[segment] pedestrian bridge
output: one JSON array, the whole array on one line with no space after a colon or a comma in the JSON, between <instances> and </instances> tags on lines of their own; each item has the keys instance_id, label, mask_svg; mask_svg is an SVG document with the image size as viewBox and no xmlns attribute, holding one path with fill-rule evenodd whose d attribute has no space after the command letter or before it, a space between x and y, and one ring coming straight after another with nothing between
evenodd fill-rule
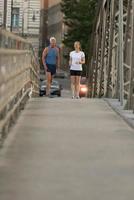
<instances>
[{"instance_id":1,"label":"pedestrian bridge","mask_svg":"<svg viewBox=\"0 0 134 200\"><path fill-rule=\"evenodd\" d=\"M0 200L9 200L13 199L22 200L27 199L32 200L43 199L52 200L82 200L94 200L133 199L134 195L133 184L134 186L134 132L108 105L105 101L97 99L72 99L63 93L62 98L32 98L27 104L24 111L23 110L15 126L11 129L10 133L4 143L3 147L0 151Z\"/></svg>"},{"instance_id":2,"label":"pedestrian bridge","mask_svg":"<svg viewBox=\"0 0 134 200\"><path fill-rule=\"evenodd\" d=\"M134 130L118 115L111 108L104 99L84 99L71 99L69 92L64 90L61 98L38 98L39 72L39 65L31 45L21 38L4 31L0 30L0 130L0 139L1 143L0 156L0 200L38 200L54 200L76 200L90 200L110 200L117 199L128 200L134 198L134 193L133 189L134 181Z\"/></svg>"}]
</instances>

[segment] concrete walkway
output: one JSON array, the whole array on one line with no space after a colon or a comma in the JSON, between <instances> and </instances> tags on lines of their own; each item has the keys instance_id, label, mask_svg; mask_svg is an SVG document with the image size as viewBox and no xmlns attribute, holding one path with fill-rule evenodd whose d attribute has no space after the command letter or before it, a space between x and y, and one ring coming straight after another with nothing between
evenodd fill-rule
<instances>
[{"instance_id":1,"label":"concrete walkway","mask_svg":"<svg viewBox=\"0 0 134 200\"><path fill-rule=\"evenodd\" d=\"M57 98L51 99L45 98L33 99L27 104L26 108L22 113L15 127L14 127L5 143L4 148L0 150L0 200L134 200L134 130L129 127L103 100L87 99L73 100L67 97L65 98Z\"/></svg>"}]
</instances>

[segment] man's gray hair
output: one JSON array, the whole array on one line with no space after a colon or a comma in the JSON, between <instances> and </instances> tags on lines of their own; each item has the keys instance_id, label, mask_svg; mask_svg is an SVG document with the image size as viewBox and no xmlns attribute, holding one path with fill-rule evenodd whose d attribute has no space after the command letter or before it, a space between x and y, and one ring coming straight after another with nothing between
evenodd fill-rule
<instances>
[{"instance_id":1,"label":"man's gray hair","mask_svg":"<svg viewBox=\"0 0 134 200\"><path fill-rule=\"evenodd\" d=\"M56 43L56 38L55 37L51 37L50 39L50 43L52 40L55 40Z\"/></svg>"}]
</instances>

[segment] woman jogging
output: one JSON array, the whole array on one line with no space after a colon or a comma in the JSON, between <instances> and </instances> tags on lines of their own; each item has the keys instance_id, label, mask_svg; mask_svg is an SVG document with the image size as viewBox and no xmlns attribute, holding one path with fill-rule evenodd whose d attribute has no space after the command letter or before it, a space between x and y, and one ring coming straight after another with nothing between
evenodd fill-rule
<instances>
[{"instance_id":1,"label":"woman jogging","mask_svg":"<svg viewBox=\"0 0 134 200\"><path fill-rule=\"evenodd\" d=\"M46 96L50 96L51 98L50 91L53 75L57 72L56 71L57 66L59 69L60 62L60 58L59 49L56 45L56 39L53 37L51 37L50 40L50 46L46 47L43 52L42 57L42 61L46 72L47 84L46 92Z\"/></svg>"},{"instance_id":2,"label":"woman jogging","mask_svg":"<svg viewBox=\"0 0 134 200\"><path fill-rule=\"evenodd\" d=\"M80 82L82 71L82 64L85 64L85 55L83 51L81 51L81 45L79 41L76 41L74 44L74 48L75 50L71 52L70 53L70 58L69 63L70 67L71 83L72 97L74 100L75 96L78 100L79 98L79 94Z\"/></svg>"}]
</instances>

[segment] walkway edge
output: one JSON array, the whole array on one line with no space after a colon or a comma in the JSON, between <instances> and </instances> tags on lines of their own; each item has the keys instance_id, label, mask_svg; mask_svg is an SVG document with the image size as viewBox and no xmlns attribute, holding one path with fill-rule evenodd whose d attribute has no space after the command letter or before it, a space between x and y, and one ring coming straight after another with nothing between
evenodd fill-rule
<instances>
[{"instance_id":1,"label":"walkway edge","mask_svg":"<svg viewBox=\"0 0 134 200\"><path fill-rule=\"evenodd\" d=\"M104 101L107 102L108 105L122 118L130 127L134 129L134 114L132 110L124 110L123 106L120 106L120 103L118 99L113 99L103 98Z\"/></svg>"}]
</instances>

